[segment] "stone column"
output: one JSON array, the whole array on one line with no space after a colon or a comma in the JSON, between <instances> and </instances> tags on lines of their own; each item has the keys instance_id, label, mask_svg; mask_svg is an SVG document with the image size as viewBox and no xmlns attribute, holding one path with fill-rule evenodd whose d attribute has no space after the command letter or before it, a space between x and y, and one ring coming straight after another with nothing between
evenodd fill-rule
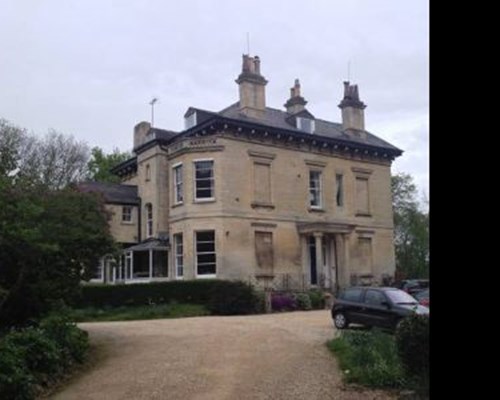
<instances>
[{"instance_id":1,"label":"stone column","mask_svg":"<svg viewBox=\"0 0 500 400\"><path fill-rule=\"evenodd\" d=\"M317 232L313 234L315 239L315 243L316 263L316 272L318 285L320 283L320 279L319 281L320 276L319 272L324 270L323 269L324 263L323 264L322 253L322 241L323 233Z\"/></svg>"},{"instance_id":2,"label":"stone column","mask_svg":"<svg viewBox=\"0 0 500 400\"><path fill-rule=\"evenodd\" d=\"M307 236L305 235L301 235L302 260L302 276L298 278L302 279L301 280L302 290L304 290L308 286L310 282L310 278L309 275L310 275L308 247Z\"/></svg>"}]
</instances>

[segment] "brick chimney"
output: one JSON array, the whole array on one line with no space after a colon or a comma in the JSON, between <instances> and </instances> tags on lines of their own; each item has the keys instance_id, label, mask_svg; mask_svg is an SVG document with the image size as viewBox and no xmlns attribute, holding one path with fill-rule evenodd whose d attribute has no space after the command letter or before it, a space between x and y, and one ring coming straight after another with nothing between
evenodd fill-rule
<instances>
[{"instance_id":1,"label":"brick chimney","mask_svg":"<svg viewBox=\"0 0 500 400\"><path fill-rule=\"evenodd\" d=\"M136 148L145 142L145 138L151 128L151 124L148 122L143 121L143 122L138 123L134 128L134 149Z\"/></svg>"},{"instance_id":2,"label":"brick chimney","mask_svg":"<svg viewBox=\"0 0 500 400\"><path fill-rule=\"evenodd\" d=\"M264 113L266 105L265 98L265 85L267 84L267 80L261 75L260 68L260 60L258 56L253 57L243 54L242 71L235 82L239 84L239 95L240 111L245 114L251 117L258 118Z\"/></svg>"},{"instance_id":3,"label":"brick chimney","mask_svg":"<svg viewBox=\"0 0 500 400\"><path fill-rule=\"evenodd\" d=\"M359 98L358 85L351 85L348 81L344 81L344 97L338 106L342 111L342 123L344 131L358 133L365 130L364 115L364 110L366 106Z\"/></svg>"},{"instance_id":4,"label":"brick chimney","mask_svg":"<svg viewBox=\"0 0 500 400\"><path fill-rule=\"evenodd\" d=\"M291 114L295 114L301 111L305 110L305 106L307 102L301 95L300 90L301 86L300 85L299 79L295 79L294 87L290 89L291 92L290 97L284 105L286 107L287 113Z\"/></svg>"}]
</instances>

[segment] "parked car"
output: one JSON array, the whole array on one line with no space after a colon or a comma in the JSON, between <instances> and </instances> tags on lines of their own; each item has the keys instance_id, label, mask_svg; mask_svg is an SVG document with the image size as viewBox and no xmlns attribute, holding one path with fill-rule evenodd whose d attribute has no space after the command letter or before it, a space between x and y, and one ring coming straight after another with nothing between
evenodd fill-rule
<instances>
[{"instance_id":1,"label":"parked car","mask_svg":"<svg viewBox=\"0 0 500 400\"><path fill-rule=\"evenodd\" d=\"M422 314L429 314L429 308L419 305L416 299L404 291L396 288L388 287L351 287L343 290L335 300L331 311L331 315L335 326L339 329L347 328L352 323L360 324L371 327L374 326L389 329L395 329L400 321L405 317L413 313Z\"/></svg>"},{"instance_id":2,"label":"parked car","mask_svg":"<svg viewBox=\"0 0 500 400\"><path fill-rule=\"evenodd\" d=\"M402 280L396 287L410 294L410 295L414 295L419 292L429 287L429 280L427 279L410 279L406 280Z\"/></svg>"},{"instance_id":3,"label":"parked car","mask_svg":"<svg viewBox=\"0 0 500 400\"><path fill-rule=\"evenodd\" d=\"M426 290L423 290L414 295L415 298L419 303L420 304L426 307L430 308L430 293L429 289L424 289Z\"/></svg>"}]
</instances>

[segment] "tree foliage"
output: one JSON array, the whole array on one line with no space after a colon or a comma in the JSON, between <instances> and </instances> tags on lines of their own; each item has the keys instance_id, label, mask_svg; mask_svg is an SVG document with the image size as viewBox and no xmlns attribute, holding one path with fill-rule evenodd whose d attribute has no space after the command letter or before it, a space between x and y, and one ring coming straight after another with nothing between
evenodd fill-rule
<instances>
[{"instance_id":1,"label":"tree foliage","mask_svg":"<svg viewBox=\"0 0 500 400\"><path fill-rule=\"evenodd\" d=\"M104 206L100 198L92 194L80 192L68 183L80 179L84 170L82 163L86 166L85 147L59 133L50 134L41 141L27 134L25 130L13 126L0 119L0 328L13 325L19 325L48 311L55 301L70 299L77 291L81 280L89 277L97 266L99 257L114 250L114 242L110 234ZM37 149L38 144L43 150Z\"/></svg>"},{"instance_id":2,"label":"tree foliage","mask_svg":"<svg viewBox=\"0 0 500 400\"><path fill-rule=\"evenodd\" d=\"M87 164L91 153L86 143L78 141L71 136L62 133L51 129L43 138L30 134L24 129L13 125L4 119L0 119L0 179L14 181L25 185L40 186L51 189L61 189L72 183L83 180L87 175Z\"/></svg>"},{"instance_id":3,"label":"tree foliage","mask_svg":"<svg viewBox=\"0 0 500 400\"><path fill-rule=\"evenodd\" d=\"M392 176L393 211L394 215L396 264L398 272L407 278L424 278L429 276L429 214L420 210L417 198L417 190L411 175L402 173Z\"/></svg>"},{"instance_id":4,"label":"tree foliage","mask_svg":"<svg viewBox=\"0 0 500 400\"><path fill-rule=\"evenodd\" d=\"M106 154L98 146L91 149L91 158L88 163L89 177L91 180L101 182L118 183L120 182L120 178L110 172L112 168L131 157L130 152L120 152L116 147L111 154Z\"/></svg>"}]
</instances>

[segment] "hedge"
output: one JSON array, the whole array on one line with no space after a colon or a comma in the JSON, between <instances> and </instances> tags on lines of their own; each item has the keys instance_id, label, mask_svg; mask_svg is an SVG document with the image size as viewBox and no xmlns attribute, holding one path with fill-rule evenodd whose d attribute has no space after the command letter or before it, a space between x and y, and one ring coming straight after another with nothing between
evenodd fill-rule
<instances>
[{"instance_id":1,"label":"hedge","mask_svg":"<svg viewBox=\"0 0 500 400\"><path fill-rule=\"evenodd\" d=\"M43 320L40 324L22 329L13 330L0 338L0 399L5 400L32 400L45 388L57 381L73 364L83 362L87 353L89 345L87 333L79 329L64 316L53 316Z\"/></svg>"},{"instance_id":2,"label":"hedge","mask_svg":"<svg viewBox=\"0 0 500 400\"><path fill-rule=\"evenodd\" d=\"M210 280L191 280L187 281L179 281L133 284L101 285L82 285L80 298L72 306L76 308L94 307L99 308L126 306L136 306L152 304L180 303L205 305L213 315L223 315L248 314L258 311L259 299L253 288L244 282L236 281Z\"/></svg>"}]
</instances>

